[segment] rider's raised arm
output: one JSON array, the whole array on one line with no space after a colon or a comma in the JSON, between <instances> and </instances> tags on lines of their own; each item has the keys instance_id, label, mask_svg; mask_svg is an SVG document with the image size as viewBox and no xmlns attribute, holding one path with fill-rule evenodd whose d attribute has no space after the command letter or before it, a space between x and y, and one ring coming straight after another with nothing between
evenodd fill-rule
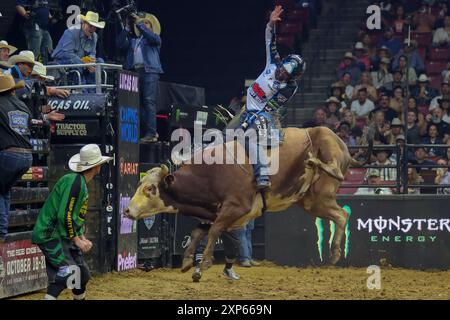
<instances>
[{"instance_id":1,"label":"rider's raised arm","mask_svg":"<svg viewBox=\"0 0 450 320\"><path fill-rule=\"evenodd\" d=\"M266 27L265 35L266 53L266 66L272 63L276 63L276 59L279 59L279 55L277 51L275 37L275 26L278 21L282 21L280 17L283 12L282 6L276 6L274 10L271 13L269 21Z\"/></svg>"}]
</instances>

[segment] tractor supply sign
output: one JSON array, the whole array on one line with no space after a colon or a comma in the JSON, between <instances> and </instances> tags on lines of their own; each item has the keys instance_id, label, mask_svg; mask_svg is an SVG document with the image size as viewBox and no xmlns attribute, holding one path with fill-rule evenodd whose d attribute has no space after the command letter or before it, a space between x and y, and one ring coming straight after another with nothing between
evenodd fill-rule
<instances>
[{"instance_id":1,"label":"tractor supply sign","mask_svg":"<svg viewBox=\"0 0 450 320\"><path fill-rule=\"evenodd\" d=\"M45 263L45 258L40 249L29 240L21 240L0 245L0 298L8 297L28 292L35 290L39 290L46 287L47 283L47 279Z\"/></svg>"}]
</instances>

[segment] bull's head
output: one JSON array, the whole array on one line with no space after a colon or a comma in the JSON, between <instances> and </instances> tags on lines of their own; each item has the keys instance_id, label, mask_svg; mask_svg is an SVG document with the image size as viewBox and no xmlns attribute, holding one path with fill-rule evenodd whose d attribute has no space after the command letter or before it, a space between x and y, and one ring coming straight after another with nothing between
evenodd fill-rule
<instances>
[{"instance_id":1,"label":"bull's head","mask_svg":"<svg viewBox=\"0 0 450 320\"><path fill-rule=\"evenodd\" d=\"M166 205L160 196L159 183L163 180L169 178L174 178L169 173L167 166L163 165L160 167L154 168L148 171L146 176L141 179L138 188L130 202L124 213L128 218L136 220L148 217L162 212L169 213L175 213L177 210L171 206Z\"/></svg>"}]
</instances>

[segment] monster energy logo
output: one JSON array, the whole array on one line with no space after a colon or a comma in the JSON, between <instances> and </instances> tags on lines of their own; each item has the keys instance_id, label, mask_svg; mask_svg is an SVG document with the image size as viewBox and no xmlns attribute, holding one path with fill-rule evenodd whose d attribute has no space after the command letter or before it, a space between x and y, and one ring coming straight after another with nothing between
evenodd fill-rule
<instances>
[{"instance_id":1,"label":"monster energy logo","mask_svg":"<svg viewBox=\"0 0 450 320\"><path fill-rule=\"evenodd\" d=\"M321 262L323 262L323 254L324 232L324 224L323 219L317 217L315 223L317 230L318 240L317 242L318 250ZM345 241L344 256L346 259L350 249L350 231L349 222L351 214L351 208L347 205L343 206L343 208L348 214L347 223L345 229ZM329 221L330 229L330 237L328 242L330 249L331 247L334 236L336 227L334 221Z\"/></svg>"}]
</instances>

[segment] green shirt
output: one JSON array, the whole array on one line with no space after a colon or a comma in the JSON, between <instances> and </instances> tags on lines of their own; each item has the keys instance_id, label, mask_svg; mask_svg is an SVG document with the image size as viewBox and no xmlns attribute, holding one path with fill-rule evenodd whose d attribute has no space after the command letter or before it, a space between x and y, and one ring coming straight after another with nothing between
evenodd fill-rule
<instances>
[{"instance_id":1,"label":"green shirt","mask_svg":"<svg viewBox=\"0 0 450 320\"><path fill-rule=\"evenodd\" d=\"M64 176L57 182L45 203L40 212L33 230L32 239L33 243L39 244L54 240L71 239L75 237L84 235L84 228L85 216L87 212L88 202L88 192L85 179L83 175L75 173L71 173Z\"/></svg>"}]
</instances>

